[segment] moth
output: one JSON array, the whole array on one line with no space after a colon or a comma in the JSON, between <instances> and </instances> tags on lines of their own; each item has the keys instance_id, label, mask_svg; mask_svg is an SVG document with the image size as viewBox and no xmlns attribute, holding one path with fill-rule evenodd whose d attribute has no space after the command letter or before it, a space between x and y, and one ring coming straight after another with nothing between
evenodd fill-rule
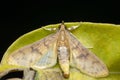
<instances>
[{"instance_id":1,"label":"moth","mask_svg":"<svg viewBox=\"0 0 120 80\"><path fill-rule=\"evenodd\" d=\"M83 73L93 77L104 77L108 75L109 73L109 72L106 65L93 53L88 49L84 47L81 43L71 32L69 31L74 29L77 27L72 27L71 29L66 27L64 23L61 23L56 33L48 35L48 36L44 38L33 43L23 47L15 51L10 55L8 59L8 63L14 65L20 65L29 67L33 67L41 69L46 69L50 68L54 66L58 63L65 78L69 78L70 72L70 67L73 67L79 70Z\"/></svg>"}]
</instances>

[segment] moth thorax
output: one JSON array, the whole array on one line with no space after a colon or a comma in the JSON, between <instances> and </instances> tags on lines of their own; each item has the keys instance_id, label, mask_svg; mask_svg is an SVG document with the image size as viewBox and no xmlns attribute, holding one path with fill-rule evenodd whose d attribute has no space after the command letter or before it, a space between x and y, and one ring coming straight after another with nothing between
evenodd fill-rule
<instances>
[{"instance_id":1,"label":"moth thorax","mask_svg":"<svg viewBox=\"0 0 120 80\"><path fill-rule=\"evenodd\" d=\"M59 37L60 40L63 41L66 39L65 32L63 31L61 31Z\"/></svg>"}]
</instances>

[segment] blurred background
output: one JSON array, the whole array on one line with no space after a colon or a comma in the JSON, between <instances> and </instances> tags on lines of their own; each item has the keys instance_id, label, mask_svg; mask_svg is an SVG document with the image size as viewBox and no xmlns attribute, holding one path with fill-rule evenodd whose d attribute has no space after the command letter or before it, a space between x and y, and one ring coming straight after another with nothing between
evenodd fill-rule
<instances>
[{"instance_id":1,"label":"blurred background","mask_svg":"<svg viewBox=\"0 0 120 80\"><path fill-rule=\"evenodd\" d=\"M22 1L13 1L9 0L11 1L6 1L0 2L0 59L1 59L4 53L9 46L20 36L28 32L46 25L59 23L63 20L66 22L74 22L85 21L90 22L107 23L120 24L120 15L119 8L120 6L116 3L120 3L111 0L107 2L103 1L97 1L99 0L93 1L88 0L77 1L73 0L65 1L59 0L61 1L50 1L52 0L46 1L47 0L39 1Z\"/></svg>"}]
</instances>

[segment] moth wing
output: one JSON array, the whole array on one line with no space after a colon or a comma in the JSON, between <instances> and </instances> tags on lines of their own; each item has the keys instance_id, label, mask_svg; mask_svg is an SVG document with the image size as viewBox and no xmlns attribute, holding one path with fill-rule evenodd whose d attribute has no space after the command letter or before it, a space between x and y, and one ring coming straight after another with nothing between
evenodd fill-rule
<instances>
[{"instance_id":1,"label":"moth wing","mask_svg":"<svg viewBox=\"0 0 120 80\"><path fill-rule=\"evenodd\" d=\"M88 75L95 77L103 77L108 75L108 70L105 64L94 54L82 45L71 33L68 33L69 40L70 46L70 63L71 63L70 65L78 69L82 72Z\"/></svg>"},{"instance_id":2,"label":"moth wing","mask_svg":"<svg viewBox=\"0 0 120 80\"><path fill-rule=\"evenodd\" d=\"M57 32L56 34L52 34L38 41L26 46L19 49L14 52L9 56L8 61L9 64L15 65L28 66L28 67L33 66L40 68L45 68L50 67L56 64L57 56L57 54L55 52L55 47L57 36Z\"/></svg>"}]
</instances>

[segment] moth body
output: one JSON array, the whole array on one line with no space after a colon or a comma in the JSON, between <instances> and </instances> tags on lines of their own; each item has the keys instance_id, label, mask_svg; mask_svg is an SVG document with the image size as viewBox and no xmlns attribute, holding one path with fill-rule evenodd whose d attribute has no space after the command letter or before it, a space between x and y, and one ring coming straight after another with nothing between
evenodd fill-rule
<instances>
[{"instance_id":1,"label":"moth body","mask_svg":"<svg viewBox=\"0 0 120 80\"><path fill-rule=\"evenodd\" d=\"M70 57L70 52L69 47L69 43L68 39L66 35L65 26L62 24L59 31L59 36L58 37L56 46L57 52L59 63L60 66L63 72L64 76L64 77L68 78L69 76L69 68L70 64L69 66L70 61L69 63L70 59L69 61Z\"/></svg>"}]
</instances>

